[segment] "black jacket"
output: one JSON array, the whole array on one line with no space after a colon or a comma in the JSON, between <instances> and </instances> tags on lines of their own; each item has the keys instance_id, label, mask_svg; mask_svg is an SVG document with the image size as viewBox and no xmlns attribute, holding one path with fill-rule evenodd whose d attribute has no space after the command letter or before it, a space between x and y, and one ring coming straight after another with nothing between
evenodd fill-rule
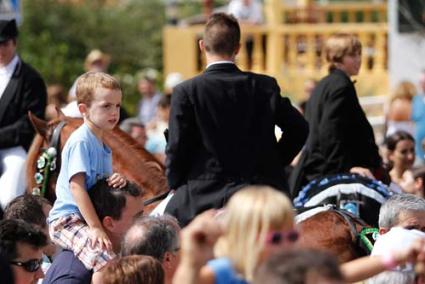
<instances>
[{"instance_id":1,"label":"black jacket","mask_svg":"<svg viewBox=\"0 0 425 284\"><path fill-rule=\"evenodd\" d=\"M208 208L223 206L228 197L243 184L267 184L287 191L283 167L288 165L304 144L308 131L307 123L298 111L293 107L288 99L280 97L280 89L275 79L268 76L241 71L233 64L222 63L211 66L202 74L177 86L172 94L169 130L169 140L167 146L166 172L170 188L178 190L166 210L179 217L181 212L176 213L179 209L192 210L189 218ZM283 137L280 141L276 141L274 129L277 124L284 132Z\"/></svg>"},{"instance_id":2,"label":"black jacket","mask_svg":"<svg viewBox=\"0 0 425 284\"><path fill-rule=\"evenodd\" d=\"M40 75L29 65L19 60L14 72L0 100L0 149L8 148L17 146L21 146L27 150L32 142L35 131L29 120L27 113L30 111L39 118L44 118L44 114L46 105L47 97L46 87Z\"/></svg>"},{"instance_id":3,"label":"black jacket","mask_svg":"<svg viewBox=\"0 0 425 284\"><path fill-rule=\"evenodd\" d=\"M348 172L352 167L357 166L373 169L379 168L382 162L375 142L373 130L364 113L359 103L353 83L343 71L336 69L320 81L307 103L306 118L310 127L310 132L299 163L293 171L290 181L292 196L296 196L301 187L316 178L326 175Z\"/></svg>"}]
</instances>

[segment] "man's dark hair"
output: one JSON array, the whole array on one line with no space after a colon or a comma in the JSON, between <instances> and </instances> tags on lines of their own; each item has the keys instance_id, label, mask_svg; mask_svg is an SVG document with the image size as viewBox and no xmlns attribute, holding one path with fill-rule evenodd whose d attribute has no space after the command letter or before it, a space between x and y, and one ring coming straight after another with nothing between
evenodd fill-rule
<instances>
[{"instance_id":1,"label":"man's dark hair","mask_svg":"<svg viewBox=\"0 0 425 284\"><path fill-rule=\"evenodd\" d=\"M331 280L337 280L342 281L343 277L336 259L332 256L321 251L313 250L304 249L300 250L290 250L277 253L271 257L262 265L260 267L254 278L253 284L261 284L265 283L270 284L305 284L308 275L319 276Z\"/></svg>"},{"instance_id":2,"label":"man's dark hair","mask_svg":"<svg viewBox=\"0 0 425 284\"><path fill-rule=\"evenodd\" d=\"M239 45L240 41L240 34L241 34L239 25L237 21L233 16L223 13L216 13L211 16L208 21L205 28L203 39L206 51L210 53L220 55L231 56L235 52Z\"/></svg>"},{"instance_id":3,"label":"man's dark hair","mask_svg":"<svg viewBox=\"0 0 425 284\"><path fill-rule=\"evenodd\" d=\"M17 252L17 247L20 243L24 243L32 246L36 248L40 248L44 247L47 243L47 238L45 234L38 228L24 221L19 219L13 220L6 220L0 221L0 254L2 254L9 260L13 260L18 257Z\"/></svg>"},{"instance_id":4,"label":"man's dark hair","mask_svg":"<svg viewBox=\"0 0 425 284\"><path fill-rule=\"evenodd\" d=\"M148 255L162 261L166 252L176 252L179 248L179 241L178 237L179 231L179 227L176 219L170 215L165 215L161 216L145 216L138 218L127 232L123 240L122 247L122 256L131 255Z\"/></svg>"},{"instance_id":5,"label":"man's dark hair","mask_svg":"<svg viewBox=\"0 0 425 284\"><path fill-rule=\"evenodd\" d=\"M43 211L43 205L50 205L49 201L41 196L31 195L22 195L14 199L6 206L4 214L4 219L21 219L31 224L41 226L39 227L43 228L47 225L46 221L47 215L46 217Z\"/></svg>"},{"instance_id":6,"label":"man's dark hair","mask_svg":"<svg viewBox=\"0 0 425 284\"><path fill-rule=\"evenodd\" d=\"M128 181L126 186L122 188L114 188L108 185L107 179L100 179L89 191L89 195L99 219L102 220L104 217L109 216L116 220L121 218L122 211L126 204L126 196L140 197L142 194L141 190L134 184L129 182Z\"/></svg>"}]
</instances>

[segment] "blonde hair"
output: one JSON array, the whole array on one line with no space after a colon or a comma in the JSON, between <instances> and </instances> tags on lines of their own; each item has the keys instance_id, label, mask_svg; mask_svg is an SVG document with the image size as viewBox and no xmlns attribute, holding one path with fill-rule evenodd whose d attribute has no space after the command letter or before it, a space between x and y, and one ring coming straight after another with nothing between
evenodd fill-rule
<instances>
[{"instance_id":1,"label":"blonde hair","mask_svg":"<svg viewBox=\"0 0 425 284\"><path fill-rule=\"evenodd\" d=\"M90 106L93 100L93 96L96 89L100 88L104 88L114 90L121 90L119 82L112 76L103 72L87 72L79 77L77 81L76 88L76 95L78 104L82 103Z\"/></svg>"},{"instance_id":2,"label":"blonde hair","mask_svg":"<svg viewBox=\"0 0 425 284\"><path fill-rule=\"evenodd\" d=\"M395 99L406 99L410 101L411 101L416 94L416 88L414 84L408 81L401 81L396 87L394 90L392 95L391 98L392 102Z\"/></svg>"},{"instance_id":3,"label":"blonde hair","mask_svg":"<svg viewBox=\"0 0 425 284\"><path fill-rule=\"evenodd\" d=\"M332 35L326 42L325 47L325 56L328 63L330 63L329 70L330 71L336 68L335 63L341 63L344 56L349 55L361 54L362 46L360 42L357 37L352 34L344 33L337 33Z\"/></svg>"},{"instance_id":4,"label":"blonde hair","mask_svg":"<svg viewBox=\"0 0 425 284\"><path fill-rule=\"evenodd\" d=\"M233 195L226 207L223 219L225 226L225 232L222 237L218 240L215 250L217 257L226 257L230 259L234 265L237 271L241 273L246 280L251 281L258 263L261 252L263 251L267 233L271 230L281 230L283 226L292 227L294 222L294 215L292 206L290 200L282 193L268 186L250 186Z\"/></svg>"}]
</instances>

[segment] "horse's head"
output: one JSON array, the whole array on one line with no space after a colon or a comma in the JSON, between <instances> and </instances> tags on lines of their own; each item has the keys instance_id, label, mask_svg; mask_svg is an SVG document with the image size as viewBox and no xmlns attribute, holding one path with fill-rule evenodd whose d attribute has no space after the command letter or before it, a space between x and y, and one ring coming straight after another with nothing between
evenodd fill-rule
<instances>
[{"instance_id":1,"label":"horse's head","mask_svg":"<svg viewBox=\"0 0 425 284\"><path fill-rule=\"evenodd\" d=\"M52 202L56 199L55 188L56 181L60 167L60 154L63 147L72 132L82 124L82 120L80 119L65 117L61 111L57 109L57 117L48 122L36 117L30 112L27 114L37 133L34 139L28 154L27 171L27 193L40 193Z\"/></svg>"}]
</instances>

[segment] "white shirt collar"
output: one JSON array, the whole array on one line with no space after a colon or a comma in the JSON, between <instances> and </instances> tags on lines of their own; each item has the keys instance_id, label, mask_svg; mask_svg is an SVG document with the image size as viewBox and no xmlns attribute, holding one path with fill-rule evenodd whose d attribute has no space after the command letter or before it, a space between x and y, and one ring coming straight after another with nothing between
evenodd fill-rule
<instances>
[{"instance_id":1,"label":"white shirt collar","mask_svg":"<svg viewBox=\"0 0 425 284\"><path fill-rule=\"evenodd\" d=\"M19 61L19 57L15 54L15 55L11 61L10 60L9 64L4 67L0 67L0 76L7 76L10 78L14 71Z\"/></svg>"},{"instance_id":2,"label":"white shirt collar","mask_svg":"<svg viewBox=\"0 0 425 284\"><path fill-rule=\"evenodd\" d=\"M206 69L213 65L218 64L224 64L222 63L227 64L236 64L232 61L228 60L223 60L221 61L216 61L211 63L206 66Z\"/></svg>"}]
</instances>

